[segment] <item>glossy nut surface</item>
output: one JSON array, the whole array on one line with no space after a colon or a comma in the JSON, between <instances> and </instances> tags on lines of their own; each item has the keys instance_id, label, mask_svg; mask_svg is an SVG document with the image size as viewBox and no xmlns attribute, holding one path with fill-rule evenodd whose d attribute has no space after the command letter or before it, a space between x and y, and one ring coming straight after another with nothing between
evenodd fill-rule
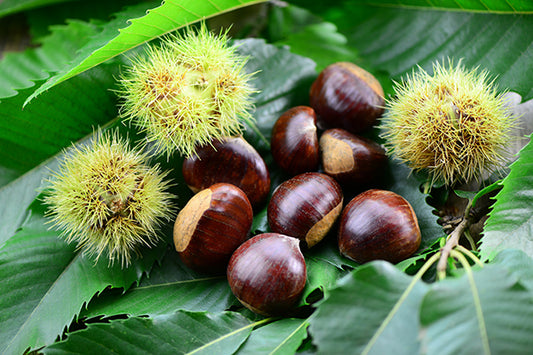
<instances>
[{"instance_id":1,"label":"glossy nut surface","mask_svg":"<svg viewBox=\"0 0 533 355\"><path fill-rule=\"evenodd\" d=\"M281 115L273 126L271 142L271 152L276 163L285 171L292 175L318 170L319 162L319 150L316 121L316 115L313 109L307 106L297 106L288 110Z\"/></svg>"},{"instance_id":2,"label":"glossy nut surface","mask_svg":"<svg viewBox=\"0 0 533 355\"><path fill-rule=\"evenodd\" d=\"M366 130L373 126L377 118L381 116L384 110L384 92L378 80L371 74L353 63L345 62L338 62L330 65L323 70L312 84L310 92L310 105L316 112L320 123L326 128L343 128L355 134Z\"/></svg>"},{"instance_id":3,"label":"glossy nut surface","mask_svg":"<svg viewBox=\"0 0 533 355\"><path fill-rule=\"evenodd\" d=\"M364 192L350 201L343 211L340 222L338 237L339 247L341 254L359 263L363 263L378 259L396 263L409 257L419 248L421 241L421 236L416 215L410 204L402 196L390 191L372 189Z\"/></svg>"},{"instance_id":4,"label":"glossy nut surface","mask_svg":"<svg viewBox=\"0 0 533 355\"><path fill-rule=\"evenodd\" d=\"M228 267L227 276L232 292L244 306L256 313L269 316L282 316L287 314L298 301L306 284L306 266L304 258L299 248L299 243L298 239L275 233L264 233L251 238L240 246L231 257Z\"/></svg>"},{"instance_id":5,"label":"glossy nut surface","mask_svg":"<svg viewBox=\"0 0 533 355\"><path fill-rule=\"evenodd\" d=\"M216 183L223 182L235 185L244 191L253 207L259 206L265 201L270 189L270 176L264 161L257 151L241 137L233 137L222 140L214 140L212 144L197 148L197 155L183 160L182 171L186 183L195 193Z\"/></svg>"},{"instance_id":6,"label":"glossy nut surface","mask_svg":"<svg viewBox=\"0 0 533 355\"><path fill-rule=\"evenodd\" d=\"M310 248L324 238L342 211L343 197L341 187L333 178L321 173L312 172L298 175L284 182L277 187L273 194L267 209L267 216L270 228L274 232L284 234L301 239Z\"/></svg>"},{"instance_id":7,"label":"glossy nut surface","mask_svg":"<svg viewBox=\"0 0 533 355\"><path fill-rule=\"evenodd\" d=\"M346 184L367 185L377 180L384 174L387 163L387 156L385 151L379 144L367 138L355 135L343 129L328 129L321 135L320 142L321 159L324 172L335 179L342 184Z\"/></svg>"},{"instance_id":8,"label":"glossy nut surface","mask_svg":"<svg viewBox=\"0 0 533 355\"><path fill-rule=\"evenodd\" d=\"M243 191L231 184L219 183L201 191L194 195L179 213L174 224L173 237L176 250L184 263L193 270L216 274L223 274L226 270L227 264L232 254L246 239L252 223L253 214L251 205Z\"/></svg>"}]
</instances>

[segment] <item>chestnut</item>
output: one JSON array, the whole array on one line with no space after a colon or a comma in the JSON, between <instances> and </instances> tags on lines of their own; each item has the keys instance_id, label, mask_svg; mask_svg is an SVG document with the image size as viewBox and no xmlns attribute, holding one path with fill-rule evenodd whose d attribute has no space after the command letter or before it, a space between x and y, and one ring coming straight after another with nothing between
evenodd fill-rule
<instances>
[{"instance_id":1,"label":"chestnut","mask_svg":"<svg viewBox=\"0 0 533 355\"><path fill-rule=\"evenodd\" d=\"M338 233L338 241L340 253L345 256L359 263L363 263L373 260L381 259L394 263L404 260L413 254L419 248L421 241L421 235L416 215L410 204L402 196L390 191L372 189L359 194L348 203L342 213Z\"/></svg>"},{"instance_id":2,"label":"chestnut","mask_svg":"<svg viewBox=\"0 0 533 355\"><path fill-rule=\"evenodd\" d=\"M306 283L307 274L305 261L299 247L298 239L275 233L262 233L248 240L239 247L231 257L227 271L227 278L232 292L244 306L256 313L268 316L282 316L287 314L300 298Z\"/></svg>"},{"instance_id":3,"label":"chestnut","mask_svg":"<svg viewBox=\"0 0 533 355\"><path fill-rule=\"evenodd\" d=\"M183 160L182 173L187 186L195 193L216 183L224 182L235 185L244 191L253 207L257 207L264 203L270 191L270 176L264 161L257 151L242 137L230 137L220 140L215 140L208 144L197 149L197 155Z\"/></svg>"},{"instance_id":4,"label":"chestnut","mask_svg":"<svg viewBox=\"0 0 533 355\"><path fill-rule=\"evenodd\" d=\"M327 175L316 172L310 172L295 176L279 185L273 193L267 209L267 218L271 231L291 236L302 240L310 247L321 241L331 228L341 213L343 202L343 196L341 188L335 180Z\"/></svg>"},{"instance_id":5,"label":"chestnut","mask_svg":"<svg viewBox=\"0 0 533 355\"><path fill-rule=\"evenodd\" d=\"M360 186L366 186L380 177L384 173L387 162L387 156L385 150L377 143L367 138L355 135L343 129L335 128L326 130L320 137L320 146L322 166L325 173L334 178L341 184L356 184Z\"/></svg>"},{"instance_id":6,"label":"chestnut","mask_svg":"<svg viewBox=\"0 0 533 355\"><path fill-rule=\"evenodd\" d=\"M354 133L359 133L368 129L373 126L377 118L383 114L384 108L384 92L378 80L371 74L355 64L348 62L339 62L330 65L323 69L312 85L310 91L310 106L316 111L321 128L342 128Z\"/></svg>"},{"instance_id":7,"label":"chestnut","mask_svg":"<svg viewBox=\"0 0 533 355\"><path fill-rule=\"evenodd\" d=\"M252 207L248 199L242 190L233 185L225 183L217 183L195 194L179 213L174 224L173 237L176 250L184 264L194 270L215 274L223 274L226 270L227 264L233 252L247 239L252 223L253 216Z\"/></svg>"},{"instance_id":8,"label":"chestnut","mask_svg":"<svg viewBox=\"0 0 533 355\"><path fill-rule=\"evenodd\" d=\"M316 120L316 115L313 109L307 106L298 106L289 109L282 114L275 123L272 130L271 145L271 151L275 162L285 171L291 175L295 175L306 172L318 170L319 162L319 151Z\"/></svg>"}]
</instances>

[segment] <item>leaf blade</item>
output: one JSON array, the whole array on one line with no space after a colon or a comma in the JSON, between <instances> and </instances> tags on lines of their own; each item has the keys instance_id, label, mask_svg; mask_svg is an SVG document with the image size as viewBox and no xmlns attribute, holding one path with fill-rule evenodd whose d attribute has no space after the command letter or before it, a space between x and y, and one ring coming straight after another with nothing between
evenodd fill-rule
<instances>
[{"instance_id":1,"label":"leaf blade","mask_svg":"<svg viewBox=\"0 0 533 355\"><path fill-rule=\"evenodd\" d=\"M1 351L7 353L22 353L28 347L37 347L51 343L76 316L84 303L88 302L95 294L102 291L110 285L127 289L135 282L150 268L158 254L158 248L144 254L145 258L134 263L128 269L120 269L120 266L108 267L107 261L101 260L97 264L75 251L75 247L67 244L59 238L56 231L46 231L42 210L34 211L32 219L14 236L7 241L0 250L0 277L5 290L0 296L0 323L5 331L0 334ZM41 326L45 321L46 327Z\"/></svg>"},{"instance_id":2,"label":"leaf blade","mask_svg":"<svg viewBox=\"0 0 533 355\"><path fill-rule=\"evenodd\" d=\"M502 250L511 248L523 250L529 257L533 256L533 213L532 204L533 206L533 142L530 141L519 153L519 158L511 165L509 174L502 182L503 188L495 197L496 201L485 225L484 235L481 241L480 250L482 259L489 260Z\"/></svg>"},{"instance_id":3,"label":"leaf blade","mask_svg":"<svg viewBox=\"0 0 533 355\"><path fill-rule=\"evenodd\" d=\"M54 344L43 349L44 354L61 354L65 352L75 352L81 354L94 354L94 349L101 349L106 353L128 354L142 352L148 353L207 354L232 354L247 338L254 324L240 314L229 312L211 314L207 313L196 313L180 311L172 314L161 315L150 318L131 318L104 324L89 325L88 329L73 333L64 341Z\"/></svg>"},{"instance_id":4,"label":"leaf blade","mask_svg":"<svg viewBox=\"0 0 533 355\"><path fill-rule=\"evenodd\" d=\"M527 353L533 342L533 327L528 320L533 314L531 292L523 288L518 282L517 278L511 275L502 267L495 265L486 265L483 269L474 271L472 281L466 274L456 279L448 279L433 285L423 300L421 307L421 321L424 331L423 343L429 353L449 354L488 353ZM478 323L481 319L476 314L481 309L484 327L480 329ZM478 296L472 295L472 282L478 291Z\"/></svg>"},{"instance_id":5,"label":"leaf blade","mask_svg":"<svg viewBox=\"0 0 533 355\"><path fill-rule=\"evenodd\" d=\"M266 0L212 0L208 2L203 2L191 0L184 1L172 0L167 0L158 7L148 10L145 16L129 19L126 12L106 26L106 30L81 49L77 59L70 65L49 79L27 98L25 106L36 97L52 87L135 47L150 40L197 21L213 16L217 14L248 5L259 3ZM135 8L136 12L147 5L141 4ZM131 24L124 28L125 23ZM114 33L117 29L119 34Z\"/></svg>"},{"instance_id":6,"label":"leaf blade","mask_svg":"<svg viewBox=\"0 0 533 355\"><path fill-rule=\"evenodd\" d=\"M418 307L428 287L420 282L412 283L412 279L388 263L380 261L362 266L340 281L339 286L331 291L329 298L319 305L316 312L311 319L310 331L320 352L325 353L337 353L350 349L355 353L372 353L379 354L393 347L406 354L410 354L418 352L419 345L417 340L418 328Z\"/></svg>"}]
</instances>

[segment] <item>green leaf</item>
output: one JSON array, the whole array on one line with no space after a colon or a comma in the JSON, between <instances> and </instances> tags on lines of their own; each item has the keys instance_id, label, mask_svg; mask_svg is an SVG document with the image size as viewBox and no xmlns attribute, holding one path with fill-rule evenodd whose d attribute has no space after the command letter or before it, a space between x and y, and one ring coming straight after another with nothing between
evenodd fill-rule
<instances>
[{"instance_id":1,"label":"green leaf","mask_svg":"<svg viewBox=\"0 0 533 355\"><path fill-rule=\"evenodd\" d=\"M288 6L282 8L274 7L269 17L270 21L268 25L269 33L272 41L277 44L288 45L292 53L311 58L317 63L317 71L321 70L331 63L342 61L354 61L356 56L355 51L352 47L348 46L346 37L338 32L336 27L333 23L320 21L319 18L308 11L294 6Z\"/></svg>"},{"instance_id":2,"label":"green leaf","mask_svg":"<svg viewBox=\"0 0 533 355\"><path fill-rule=\"evenodd\" d=\"M146 353L157 354L184 354L188 353L203 354L232 354L248 337L252 328L255 324L239 314L228 312L214 314L179 311L175 313L156 316L149 318L130 318L125 320L113 321L109 324L103 324L89 325L87 329L70 334L67 339L42 349L44 354L62 354L66 353L87 354L103 353L128 354Z\"/></svg>"},{"instance_id":3,"label":"green leaf","mask_svg":"<svg viewBox=\"0 0 533 355\"><path fill-rule=\"evenodd\" d=\"M519 93L525 101L533 97L533 68L530 54L533 47L533 23L528 15L500 15L453 11L437 11L430 9L408 9L400 7L374 7L344 2L342 6L327 14L325 19L336 24L340 32L345 34L349 43L357 49L360 57L374 69L387 71L395 81L410 73L418 65L432 73L432 63L449 57L458 60L463 57L463 64L469 68L479 67L488 70L495 79L501 90L509 90Z\"/></svg>"},{"instance_id":4,"label":"green leaf","mask_svg":"<svg viewBox=\"0 0 533 355\"><path fill-rule=\"evenodd\" d=\"M419 330L418 321L419 314L418 309L424 295L428 288L425 284L406 275L390 264L382 261L377 261L360 267L340 281L337 288L331 290L329 298L320 304L311 319L310 332L320 353L328 354L345 353L348 348L351 353L364 354L385 354L394 349L395 354L413 354L418 353L420 349L418 339Z\"/></svg>"},{"instance_id":5,"label":"green leaf","mask_svg":"<svg viewBox=\"0 0 533 355\"><path fill-rule=\"evenodd\" d=\"M500 265L504 267L508 270L519 279L520 283L533 292L533 259L526 254L522 251L514 249L506 249L496 255L496 256L492 261L492 263Z\"/></svg>"},{"instance_id":6,"label":"green leaf","mask_svg":"<svg viewBox=\"0 0 533 355\"><path fill-rule=\"evenodd\" d=\"M531 233L533 226L533 144L531 140L519 153L519 158L511 165L509 174L503 181L503 188L495 197L496 201L485 225L484 234L480 247L482 259L492 259L498 252L508 248L522 249L529 257L533 256L533 234Z\"/></svg>"},{"instance_id":7,"label":"green leaf","mask_svg":"<svg viewBox=\"0 0 533 355\"><path fill-rule=\"evenodd\" d=\"M27 216L27 211L28 207L35 199L39 193L39 188L43 180L50 175L50 170L57 169L57 160L53 160L46 165L41 165L9 184L0 188L0 249L6 241L15 234L16 230L21 226Z\"/></svg>"},{"instance_id":8,"label":"green leaf","mask_svg":"<svg viewBox=\"0 0 533 355\"><path fill-rule=\"evenodd\" d=\"M73 1L75 0L5 0L0 3L0 17L34 8L64 2Z\"/></svg>"},{"instance_id":9,"label":"green leaf","mask_svg":"<svg viewBox=\"0 0 533 355\"><path fill-rule=\"evenodd\" d=\"M17 170L21 174L33 168L78 140L92 132L95 128L108 122L115 118L117 113L116 98L108 91L116 85L113 77L117 72L117 66L105 65L99 67L57 87L43 95L40 100L22 110L22 104L30 89L25 89L16 96L3 100L0 105L0 111L2 115L0 122L0 165Z\"/></svg>"},{"instance_id":10,"label":"green leaf","mask_svg":"<svg viewBox=\"0 0 533 355\"><path fill-rule=\"evenodd\" d=\"M249 60L246 66L247 72L255 72L251 85L261 91L254 96L256 110L253 115L256 119L256 125L269 142L273 125L282 113L291 107L303 104L308 104L308 94L311 83L317 76L315 69L316 64L310 59L291 53L288 48L284 47L279 48L273 45L266 44L263 39L247 39L234 42L238 47L240 54L249 56ZM245 137L259 152L270 155L270 148L253 132L247 129Z\"/></svg>"},{"instance_id":11,"label":"green leaf","mask_svg":"<svg viewBox=\"0 0 533 355\"><path fill-rule=\"evenodd\" d=\"M0 98L1 99L17 95L20 90L32 87L37 81L47 79L50 72L58 71L66 65L73 59L77 50L87 42L89 37L96 33L97 29L95 25L92 25L82 21L70 20L67 25L55 26L51 28L52 33L41 40L39 48L30 48L23 52L16 52L6 53L5 57L0 61Z\"/></svg>"},{"instance_id":12,"label":"green leaf","mask_svg":"<svg viewBox=\"0 0 533 355\"><path fill-rule=\"evenodd\" d=\"M374 6L395 7L420 7L425 8L429 7L434 9L467 11L488 12L492 13L496 12L501 13L533 13L533 5L531 2L522 0L441 0L437 2L431 2L424 0L395 0L383 1L367 0L366 3Z\"/></svg>"},{"instance_id":13,"label":"green leaf","mask_svg":"<svg viewBox=\"0 0 533 355\"><path fill-rule=\"evenodd\" d=\"M95 294L102 291L110 285L127 289L149 269L160 252L155 248L145 253L143 259L137 260L127 269L121 269L119 265L109 266L103 258L97 263L76 252L73 245L68 245L53 231L48 231L44 225L43 208L39 205L34 205L31 218L16 235L9 239L0 250L0 281L4 290L0 295L0 332L0 352L8 354L13 353L22 353L28 347L37 347L51 343L75 317L85 303L89 301Z\"/></svg>"},{"instance_id":14,"label":"green leaf","mask_svg":"<svg viewBox=\"0 0 533 355\"><path fill-rule=\"evenodd\" d=\"M338 268L330 262L320 258L314 257L310 257L306 255L305 257L307 269L307 282L302 297L303 304L309 304L313 302L313 299L308 299L308 297L318 289L327 297L329 289L332 289L338 279L346 273L343 270Z\"/></svg>"},{"instance_id":15,"label":"green leaf","mask_svg":"<svg viewBox=\"0 0 533 355\"><path fill-rule=\"evenodd\" d=\"M160 265L154 267L149 276L144 277L138 286L131 288L125 293L120 290L113 290L102 293L90 302L87 310L82 312L79 316L92 317L103 315L110 316L118 314L126 314L135 316L146 315L158 315L171 313L177 310L218 312L229 308L236 300L231 291L225 277L215 277L198 274L193 272L180 262L177 252L172 247L167 252Z\"/></svg>"},{"instance_id":16,"label":"green leaf","mask_svg":"<svg viewBox=\"0 0 533 355\"><path fill-rule=\"evenodd\" d=\"M422 342L428 354L525 354L530 352L533 345L533 302L532 293L517 282L516 278L500 266L488 265L481 270L466 274L457 279L447 279L434 285L424 298L421 307L420 316L424 336Z\"/></svg>"},{"instance_id":17,"label":"green leaf","mask_svg":"<svg viewBox=\"0 0 533 355\"><path fill-rule=\"evenodd\" d=\"M54 86L135 47L160 36L197 21L225 12L249 5L265 1L266 0L212 0L208 1L182 0L166 0L161 6L148 10L146 16L133 18L129 16L136 16L140 10L146 10L146 4L141 4L119 14L116 19L108 23L100 34L92 38L90 42L80 50L76 59L69 65L52 77L27 98L25 104L29 103L32 99Z\"/></svg>"},{"instance_id":18,"label":"green leaf","mask_svg":"<svg viewBox=\"0 0 533 355\"><path fill-rule=\"evenodd\" d=\"M237 352L236 354L242 355L249 354L253 355L258 354L277 354L281 355L288 354L294 354L302 342L307 336L307 328L309 324L307 319L300 319L286 318L274 322L253 331L250 336Z\"/></svg>"}]
</instances>

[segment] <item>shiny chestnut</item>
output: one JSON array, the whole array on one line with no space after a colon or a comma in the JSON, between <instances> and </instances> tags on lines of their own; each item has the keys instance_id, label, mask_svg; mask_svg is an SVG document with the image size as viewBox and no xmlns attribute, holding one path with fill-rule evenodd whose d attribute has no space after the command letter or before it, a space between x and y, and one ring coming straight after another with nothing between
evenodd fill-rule
<instances>
[{"instance_id":1,"label":"shiny chestnut","mask_svg":"<svg viewBox=\"0 0 533 355\"><path fill-rule=\"evenodd\" d=\"M305 261L299 247L298 239L275 233L265 233L256 236L243 243L234 253L230 260L227 271L227 278L232 292L244 306L256 313L269 316L284 316L293 308L300 298L306 283L307 274Z\"/></svg>"},{"instance_id":2,"label":"shiny chestnut","mask_svg":"<svg viewBox=\"0 0 533 355\"><path fill-rule=\"evenodd\" d=\"M334 178L343 185L349 184L351 185L366 186L380 178L384 173L387 163L387 156L385 150L377 143L369 139L351 133L345 130L336 128L327 130L320 136L320 146L322 166L325 173Z\"/></svg>"},{"instance_id":3,"label":"shiny chestnut","mask_svg":"<svg viewBox=\"0 0 533 355\"><path fill-rule=\"evenodd\" d=\"M252 224L253 214L251 204L243 191L234 185L223 183L217 183L195 194L179 213L174 224L173 237L176 250L184 264L195 270L215 274L223 274L226 270L228 262L233 252L246 240Z\"/></svg>"},{"instance_id":4,"label":"shiny chestnut","mask_svg":"<svg viewBox=\"0 0 533 355\"><path fill-rule=\"evenodd\" d=\"M359 194L348 203L342 213L338 233L338 243L341 254L359 263L380 259L395 263L399 262L411 256L419 248L421 241L421 235L416 215L410 204L402 196L390 191L372 189Z\"/></svg>"},{"instance_id":5,"label":"shiny chestnut","mask_svg":"<svg viewBox=\"0 0 533 355\"><path fill-rule=\"evenodd\" d=\"M343 196L341 188L335 180L327 175L315 172L311 172L298 175L284 182L277 187L272 196L267 209L267 217L270 228L273 232L284 234L301 239L309 248L321 241L331 228L341 213L343 201Z\"/></svg>"},{"instance_id":6,"label":"shiny chestnut","mask_svg":"<svg viewBox=\"0 0 533 355\"><path fill-rule=\"evenodd\" d=\"M254 208L265 202L270 189L270 176L264 161L257 151L242 137L231 137L220 140L215 140L208 144L197 149L197 155L183 160L182 173L186 183L193 192L197 192L214 184L222 182L232 184L243 190Z\"/></svg>"},{"instance_id":7,"label":"shiny chestnut","mask_svg":"<svg viewBox=\"0 0 533 355\"><path fill-rule=\"evenodd\" d=\"M271 151L275 162L285 171L291 175L295 175L306 172L318 170L319 162L319 150L316 121L316 115L313 109L307 106L298 106L289 109L281 115L273 126L271 142Z\"/></svg>"},{"instance_id":8,"label":"shiny chestnut","mask_svg":"<svg viewBox=\"0 0 533 355\"><path fill-rule=\"evenodd\" d=\"M357 65L347 62L337 62L326 67L312 84L310 92L310 105L316 111L321 128L342 128L354 133L359 133L368 129L374 125L377 118L383 114L384 108L384 92L378 80L371 74Z\"/></svg>"}]
</instances>

